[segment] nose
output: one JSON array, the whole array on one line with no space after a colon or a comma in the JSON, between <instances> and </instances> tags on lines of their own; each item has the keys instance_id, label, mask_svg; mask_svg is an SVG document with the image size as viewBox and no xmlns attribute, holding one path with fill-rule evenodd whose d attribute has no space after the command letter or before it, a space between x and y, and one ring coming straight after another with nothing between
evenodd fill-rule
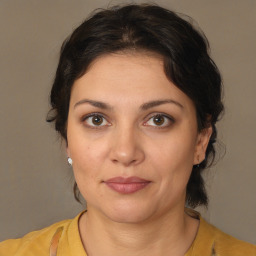
<instances>
[{"instance_id":1,"label":"nose","mask_svg":"<svg viewBox=\"0 0 256 256\"><path fill-rule=\"evenodd\" d=\"M122 129L120 127L116 132L112 134L112 140L111 144L110 157L111 161L117 164L121 164L125 166L137 165L142 162L145 158L145 154L143 148L143 144L140 137L139 132L132 128L131 128L126 127Z\"/></svg>"}]
</instances>

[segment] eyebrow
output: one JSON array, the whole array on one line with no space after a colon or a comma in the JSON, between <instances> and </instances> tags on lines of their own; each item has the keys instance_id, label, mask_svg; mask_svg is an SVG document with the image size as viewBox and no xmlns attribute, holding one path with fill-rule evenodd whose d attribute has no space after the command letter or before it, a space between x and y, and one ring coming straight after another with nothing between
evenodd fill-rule
<instances>
[{"instance_id":1,"label":"eyebrow","mask_svg":"<svg viewBox=\"0 0 256 256\"><path fill-rule=\"evenodd\" d=\"M174 104L182 109L184 108L184 106L178 102L174 100L170 99L164 99L162 100L156 100L152 101L142 104L140 108L143 110L147 110L154 107L165 104L169 103Z\"/></svg>"},{"instance_id":2,"label":"eyebrow","mask_svg":"<svg viewBox=\"0 0 256 256\"><path fill-rule=\"evenodd\" d=\"M112 107L108 104L103 102L86 99L84 99L79 101L74 105L74 109L75 108L80 105L87 103L95 107L103 109L110 110Z\"/></svg>"},{"instance_id":3,"label":"eyebrow","mask_svg":"<svg viewBox=\"0 0 256 256\"><path fill-rule=\"evenodd\" d=\"M141 105L140 108L142 110L147 110L154 107L165 104L174 104L180 108L183 109L184 107L183 105L176 101L171 99L165 99L161 100L155 100L147 102ZM81 100L76 103L75 102L74 108L76 108L78 106L86 103L98 108L108 110L112 109L112 108L109 104L99 101L92 100L86 99L82 99L84 100Z\"/></svg>"}]
</instances>

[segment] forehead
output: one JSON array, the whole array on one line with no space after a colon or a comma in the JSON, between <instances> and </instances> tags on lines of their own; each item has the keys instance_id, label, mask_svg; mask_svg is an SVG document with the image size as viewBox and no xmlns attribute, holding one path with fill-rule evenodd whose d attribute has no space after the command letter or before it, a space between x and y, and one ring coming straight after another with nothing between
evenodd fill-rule
<instances>
[{"instance_id":1,"label":"forehead","mask_svg":"<svg viewBox=\"0 0 256 256\"><path fill-rule=\"evenodd\" d=\"M149 76L157 76L166 78L164 71L163 59L160 55L153 53L149 52L127 51L109 54L105 54L95 59L90 65L86 72L84 77L91 78L97 74L97 78L99 79L104 76L109 79L111 76L113 80L119 79L121 76L123 81L123 79L129 80L130 75L132 75L134 80L135 77L142 79L143 75L146 79ZM113 73L116 76L112 76Z\"/></svg>"},{"instance_id":2,"label":"forehead","mask_svg":"<svg viewBox=\"0 0 256 256\"><path fill-rule=\"evenodd\" d=\"M191 104L190 99L176 86L166 77L164 70L163 60L159 55L144 53L130 53L120 53L104 55L96 59L90 66L86 73L81 77L75 81L72 90L71 99L81 100L82 97L96 99L102 101L108 101L116 99L122 99L123 102L130 102L140 101L141 104L144 101L156 100L166 98L173 98L186 104Z\"/></svg>"}]
</instances>

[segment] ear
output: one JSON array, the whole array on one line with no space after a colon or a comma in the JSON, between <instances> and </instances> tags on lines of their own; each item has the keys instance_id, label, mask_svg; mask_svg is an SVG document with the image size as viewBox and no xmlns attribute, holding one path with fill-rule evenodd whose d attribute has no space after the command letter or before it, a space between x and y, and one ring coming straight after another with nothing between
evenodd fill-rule
<instances>
[{"instance_id":1,"label":"ear","mask_svg":"<svg viewBox=\"0 0 256 256\"><path fill-rule=\"evenodd\" d=\"M210 127L205 128L198 133L196 145L194 155L194 163L192 164L196 165L199 164L205 159L205 155L206 151L210 138L212 134L212 126L208 126Z\"/></svg>"}]
</instances>

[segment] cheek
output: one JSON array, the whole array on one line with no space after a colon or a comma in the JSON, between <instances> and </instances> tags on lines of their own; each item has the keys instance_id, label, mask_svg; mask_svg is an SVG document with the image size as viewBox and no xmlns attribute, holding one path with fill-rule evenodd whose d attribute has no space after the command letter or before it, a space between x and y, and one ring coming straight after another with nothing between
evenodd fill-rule
<instances>
[{"instance_id":1,"label":"cheek","mask_svg":"<svg viewBox=\"0 0 256 256\"><path fill-rule=\"evenodd\" d=\"M158 146L154 148L156 149L151 151L150 159L150 163L156 171L155 173L161 181L162 187L164 189L180 190L184 190L191 173L193 165L194 158L195 142L194 137L189 133L182 133L179 135L179 137L177 133L175 137L171 135L167 138L162 143L158 143Z\"/></svg>"},{"instance_id":2,"label":"cheek","mask_svg":"<svg viewBox=\"0 0 256 256\"><path fill-rule=\"evenodd\" d=\"M81 172L85 174L90 173L92 174L97 173L97 170L101 169L99 168L103 163L104 156L106 151L104 147L100 147L95 143L90 143L83 141L80 140L79 142L75 144L75 147L70 146L71 150L70 150L73 161L73 166L74 172Z\"/></svg>"},{"instance_id":3,"label":"cheek","mask_svg":"<svg viewBox=\"0 0 256 256\"><path fill-rule=\"evenodd\" d=\"M70 124L69 128L68 139L68 150L73 161L73 167L74 175L76 179L78 185L81 184L88 184L92 183L92 180L97 180L97 175L101 167L104 163L105 156L107 151L106 146L100 139L96 140L87 135L82 131L78 129L72 131L72 127Z\"/></svg>"},{"instance_id":4,"label":"cheek","mask_svg":"<svg viewBox=\"0 0 256 256\"><path fill-rule=\"evenodd\" d=\"M74 148L70 147L73 160L73 171L76 182L81 193L84 198L88 203L92 201L90 199L95 197L93 193L94 191L98 191L98 197L102 197L100 190L98 190L98 186L101 182L99 173L102 167L102 161L100 160L102 157L102 152L96 147L84 142L80 141Z\"/></svg>"},{"instance_id":5,"label":"cheek","mask_svg":"<svg viewBox=\"0 0 256 256\"><path fill-rule=\"evenodd\" d=\"M173 167L192 166L193 164L194 155L195 147L195 141L192 136L186 136L183 134L184 135L170 136L166 138L162 141L159 141L158 144L151 145L152 150L151 154L151 158L155 162L156 162L162 166L171 167L175 168Z\"/></svg>"},{"instance_id":6,"label":"cheek","mask_svg":"<svg viewBox=\"0 0 256 256\"><path fill-rule=\"evenodd\" d=\"M74 164L80 165L84 166L89 164L92 165L98 162L105 150L104 143L102 143L102 133L97 136L93 135L93 133L86 132L86 131L82 124L80 124L73 120L69 121L67 137L68 137L68 149L70 153L70 155L73 160Z\"/></svg>"},{"instance_id":7,"label":"cheek","mask_svg":"<svg viewBox=\"0 0 256 256\"><path fill-rule=\"evenodd\" d=\"M182 144L180 140L172 140L173 143L168 145L163 146L161 150L152 155L151 160L154 161L150 164L154 167L155 173L159 186L156 192L158 196L159 200L159 204L163 204L167 208L186 199L185 196L187 184L192 171L193 163L193 155L191 152L192 146L188 147L184 147L183 145L187 145L186 143Z\"/></svg>"}]
</instances>

